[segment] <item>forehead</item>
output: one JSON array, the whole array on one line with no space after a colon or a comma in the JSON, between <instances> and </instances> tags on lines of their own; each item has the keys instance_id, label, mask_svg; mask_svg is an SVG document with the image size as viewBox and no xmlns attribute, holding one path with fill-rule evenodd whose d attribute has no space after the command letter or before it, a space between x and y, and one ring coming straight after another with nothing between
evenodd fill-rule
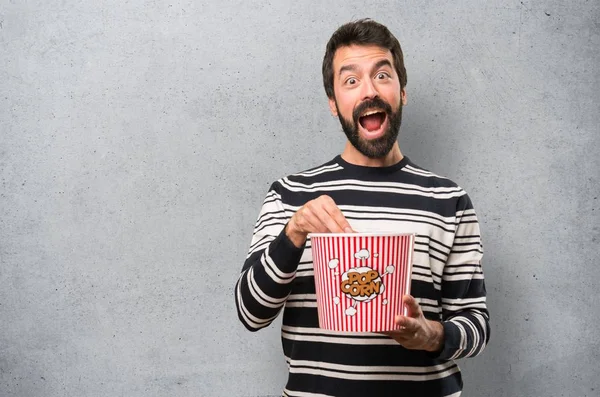
<instances>
[{"instance_id":1,"label":"forehead","mask_svg":"<svg viewBox=\"0 0 600 397\"><path fill-rule=\"evenodd\" d=\"M338 74L340 70L343 66L352 65L358 66L360 68L367 68L371 65L384 59L388 59L393 66L393 57L390 50L374 45L352 45L348 46L344 46L337 49L333 58L333 63L334 73Z\"/></svg>"}]
</instances>

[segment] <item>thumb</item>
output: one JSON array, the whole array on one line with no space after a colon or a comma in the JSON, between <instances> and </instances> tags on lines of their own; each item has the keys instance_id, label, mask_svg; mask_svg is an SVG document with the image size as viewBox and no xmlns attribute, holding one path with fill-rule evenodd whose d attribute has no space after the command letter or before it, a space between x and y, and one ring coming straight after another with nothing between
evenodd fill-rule
<instances>
[{"instance_id":1,"label":"thumb","mask_svg":"<svg viewBox=\"0 0 600 397\"><path fill-rule=\"evenodd\" d=\"M415 299L415 298L410 295L404 295L403 300L403 302L408 311L407 316L415 318L420 316L421 314L421 309L418 303Z\"/></svg>"}]
</instances>

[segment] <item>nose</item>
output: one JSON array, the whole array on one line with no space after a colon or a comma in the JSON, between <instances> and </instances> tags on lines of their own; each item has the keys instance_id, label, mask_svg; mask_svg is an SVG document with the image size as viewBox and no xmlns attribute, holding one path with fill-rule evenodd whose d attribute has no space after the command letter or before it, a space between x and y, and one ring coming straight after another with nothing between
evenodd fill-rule
<instances>
[{"instance_id":1,"label":"nose","mask_svg":"<svg viewBox=\"0 0 600 397\"><path fill-rule=\"evenodd\" d=\"M371 99L372 99L378 96L378 92L377 92L376 88L371 79L368 79L364 81L361 94L362 94L362 100Z\"/></svg>"}]
</instances>

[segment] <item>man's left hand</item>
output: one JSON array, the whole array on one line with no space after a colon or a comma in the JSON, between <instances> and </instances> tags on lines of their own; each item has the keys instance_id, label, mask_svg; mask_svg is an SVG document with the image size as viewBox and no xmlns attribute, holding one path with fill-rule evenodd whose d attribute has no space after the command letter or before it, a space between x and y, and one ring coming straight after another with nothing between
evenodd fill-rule
<instances>
[{"instance_id":1,"label":"man's left hand","mask_svg":"<svg viewBox=\"0 0 600 397\"><path fill-rule=\"evenodd\" d=\"M417 301L410 295L403 296L403 303L407 306L408 310L407 316L399 315L396 316L395 323L401 328L397 330L386 332L384 333L391 337L407 349L418 350L424 350L432 352L440 351L443 347L444 335L443 325L439 322L426 319Z\"/></svg>"}]
</instances>

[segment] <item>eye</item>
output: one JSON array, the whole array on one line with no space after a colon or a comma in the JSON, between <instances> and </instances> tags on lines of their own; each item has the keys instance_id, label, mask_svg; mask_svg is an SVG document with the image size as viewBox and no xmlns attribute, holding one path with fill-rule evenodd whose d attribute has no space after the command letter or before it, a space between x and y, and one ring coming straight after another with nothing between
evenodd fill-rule
<instances>
[{"instance_id":1,"label":"eye","mask_svg":"<svg viewBox=\"0 0 600 397\"><path fill-rule=\"evenodd\" d=\"M386 72L381 72L377 74L376 78L379 79L386 79L390 77L388 73Z\"/></svg>"},{"instance_id":2,"label":"eye","mask_svg":"<svg viewBox=\"0 0 600 397\"><path fill-rule=\"evenodd\" d=\"M352 77L348 79L347 78L346 83L348 85L352 85L356 84L357 80L354 78Z\"/></svg>"}]
</instances>

